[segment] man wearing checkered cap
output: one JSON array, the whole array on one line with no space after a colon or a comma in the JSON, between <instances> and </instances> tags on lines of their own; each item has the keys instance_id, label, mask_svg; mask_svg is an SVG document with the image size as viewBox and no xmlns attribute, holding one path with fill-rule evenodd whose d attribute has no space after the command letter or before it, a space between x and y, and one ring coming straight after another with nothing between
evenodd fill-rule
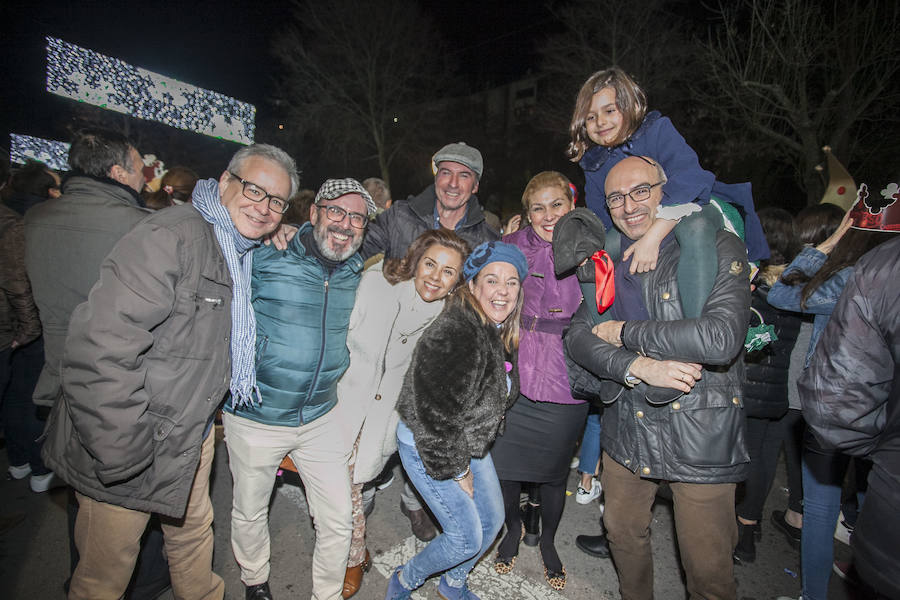
<instances>
[{"instance_id":1,"label":"man wearing checkered cap","mask_svg":"<svg viewBox=\"0 0 900 600\"><path fill-rule=\"evenodd\" d=\"M224 425L233 480L232 545L246 589L246 599L265 600L273 597L268 587L270 547L268 524L268 507L276 473L285 454L291 457L303 481L310 512L314 520L317 534L313 555L312 600L340 600L352 532L350 492L347 464L353 440L348 440L335 415L336 383L349 364L346 336L363 265L359 250L375 206L368 192L355 179L330 179L322 185L310 210L310 222L304 224L282 252L268 245L254 255L252 278L252 302L256 320L256 377L261 397L225 405Z\"/></svg>"},{"instance_id":2,"label":"man wearing checkered cap","mask_svg":"<svg viewBox=\"0 0 900 600\"><path fill-rule=\"evenodd\" d=\"M500 233L485 222L483 210L476 195L484 169L482 156L479 150L462 142L446 144L433 155L431 165L435 177L434 183L417 196L394 201L389 209L378 215L370 226L362 251L364 258L383 252L386 259L403 257L411 243L420 235L430 229L446 228L453 231L473 247L485 242L500 239Z\"/></svg>"}]
</instances>

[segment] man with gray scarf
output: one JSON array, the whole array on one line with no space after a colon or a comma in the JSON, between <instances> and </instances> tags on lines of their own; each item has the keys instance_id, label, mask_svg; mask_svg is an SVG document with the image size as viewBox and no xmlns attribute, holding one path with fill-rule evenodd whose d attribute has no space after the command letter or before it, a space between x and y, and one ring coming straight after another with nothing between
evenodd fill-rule
<instances>
[{"instance_id":1,"label":"man with gray scarf","mask_svg":"<svg viewBox=\"0 0 900 600\"><path fill-rule=\"evenodd\" d=\"M213 416L226 392L244 400L257 394L254 367L255 320L250 303L251 250L276 229L298 182L295 163L285 152L268 145L252 145L237 152L220 178L199 181L191 203L157 212L122 237L101 266L100 279L72 316L62 364L62 395L50 416L43 456L56 473L76 490L80 507L74 532L81 559L71 581L69 598L121 598L132 575L141 536L152 513L160 514L175 596L181 598L222 599L225 585L212 571L213 513L209 495L209 477L214 449Z\"/></svg>"}]
</instances>

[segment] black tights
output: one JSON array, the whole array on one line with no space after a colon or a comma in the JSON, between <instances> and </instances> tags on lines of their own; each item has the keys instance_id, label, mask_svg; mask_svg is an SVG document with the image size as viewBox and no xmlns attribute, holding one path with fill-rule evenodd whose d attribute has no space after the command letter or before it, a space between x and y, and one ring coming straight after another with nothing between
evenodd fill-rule
<instances>
[{"instance_id":1,"label":"black tights","mask_svg":"<svg viewBox=\"0 0 900 600\"><path fill-rule=\"evenodd\" d=\"M560 571L562 566L554 545L554 541L564 508L567 477L557 481L538 484L540 488L541 531L540 548L544 565L551 571ZM523 482L506 480L500 480L504 501L506 534L498 547L498 555L502 558L517 556L522 532L522 524L520 510L520 498Z\"/></svg>"}]
</instances>

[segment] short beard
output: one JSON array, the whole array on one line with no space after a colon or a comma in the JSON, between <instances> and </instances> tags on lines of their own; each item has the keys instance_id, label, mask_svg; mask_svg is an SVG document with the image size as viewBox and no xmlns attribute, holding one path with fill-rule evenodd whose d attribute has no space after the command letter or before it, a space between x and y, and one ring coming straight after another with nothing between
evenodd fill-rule
<instances>
[{"instance_id":1,"label":"short beard","mask_svg":"<svg viewBox=\"0 0 900 600\"><path fill-rule=\"evenodd\" d=\"M313 236L319 250L327 259L339 262L343 262L356 253L363 241L363 236L356 237L354 229L344 229L335 225L329 225L323 227L315 226L313 230ZM354 240L348 248L342 252L338 252L332 249L328 243L327 235L328 231L333 231L350 237Z\"/></svg>"}]
</instances>

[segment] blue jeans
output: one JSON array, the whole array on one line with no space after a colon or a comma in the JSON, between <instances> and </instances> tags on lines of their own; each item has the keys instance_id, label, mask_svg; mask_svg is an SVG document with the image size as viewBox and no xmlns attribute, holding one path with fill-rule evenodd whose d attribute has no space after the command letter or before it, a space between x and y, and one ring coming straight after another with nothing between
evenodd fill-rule
<instances>
[{"instance_id":1,"label":"blue jeans","mask_svg":"<svg viewBox=\"0 0 900 600\"><path fill-rule=\"evenodd\" d=\"M818 449L818 444L807 439L802 462L803 492L803 518L801 555L802 577L802 596L804 600L827 600L833 561L834 532L841 508L842 485L850 460L849 456L834 451ZM859 495L859 505L862 506L862 495Z\"/></svg>"},{"instance_id":2,"label":"blue jeans","mask_svg":"<svg viewBox=\"0 0 900 600\"><path fill-rule=\"evenodd\" d=\"M470 498L456 480L435 480L429 476L415 447L399 441L398 448L403 466L410 479L439 522L443 532L403 566L400 575L401 583L410 590L421 586L430 575L444 571L447 584L456 588L463 586L469 573L477 561L493 543L503 524L504 514L502 495L497 475L489 453L482 459L472 458L469 464L473 476L474 497Z\"/></svg>"},{"instance_id":3,"label":"blue jeans","mask_svg":"<svg viewBox=\"0 0 900 600\"><path fill-rule=\"evenodd\" d=\"M595 407L591 407L590 411L587 418L580 449L578 470L583 473L595 474L597 469L601 451L600 443L601 427L601 419L600 414Z\"/></svg>"}]
</instances>

